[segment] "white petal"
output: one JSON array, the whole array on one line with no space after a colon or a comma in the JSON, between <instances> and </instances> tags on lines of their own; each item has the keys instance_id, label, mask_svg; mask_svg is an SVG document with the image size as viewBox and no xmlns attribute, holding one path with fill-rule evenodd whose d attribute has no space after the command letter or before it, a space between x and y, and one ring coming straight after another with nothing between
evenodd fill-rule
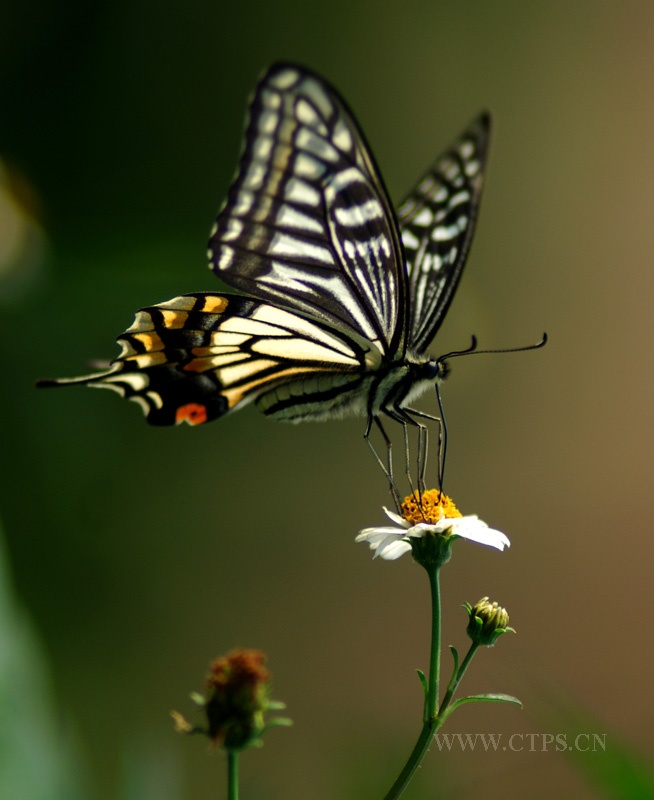
<instances>
[{"instance_id":1,"label":"white petal","mask_svg":"<svg viewBox=\"0 0 654 800\"><path fill-rule=\"evenodd\" d=\"M468 516L451 520L450 528L453 534L459 537L464 538L470 541L493 547L501 551L510 546L510 542L507 536L500 531L489 528L486 523L474 516Z\"/></svg>"},{"instance_id":2,"label":"white petal","mask_svg":"<svg viewBox=\"0 0 654 800\"><path fill-rule=\"evenodd\" d=\"M375 527L362 530L355 538L355 542L359 542L366 541L371 543L379 541L389 535L403 536L404 532L396 528L388 527Z\"/></svg>"},{"instance_id":3,"label":"white petal","mask_svg":"<svg viewBox=\"0 0 654 800\"><path fill-rule=\"evenodd\" d=\"M408 529L411 525L404 518L385 507L382 508L386 514L391 520L404 529Z\"/></svg>"},{"instance_id":4,"label":"white petal","mask_svg":"<svg viewBox=\"0 0 654 800\"><path fill-rule=\"evenodd\" d=\"M422 538L427 533L438 533L442 530L439 526L423 522L415 525L406 531L405 535L414 538Z\"/></svg>"},{"instance_id":5,"label":"white petal","mask_svg":"<svg viewBox=\"0 0 654 800\"><path fill-rule=\"evenodd\" d=\"M376 551L374 558L378 556L385 560L396 560L404 554L412 549L410 544L405 539L395 539L379 546Z\"/></svg>"}]
</instances>

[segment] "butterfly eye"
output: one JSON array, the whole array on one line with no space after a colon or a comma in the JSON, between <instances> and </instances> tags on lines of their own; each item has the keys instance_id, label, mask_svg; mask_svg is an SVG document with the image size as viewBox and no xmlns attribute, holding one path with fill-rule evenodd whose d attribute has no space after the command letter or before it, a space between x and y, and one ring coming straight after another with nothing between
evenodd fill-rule
<instances>
[{"instance_id":1,"label":"butterfly eye","mask_svg":"<svg viewBox=\"0 0 654 800\"><path fill-rule=\"evenodd\" d=\"M430 360L423 365L422 366L422 372L421 376L424 380L433 381L444 379L448 373L447 365L439 360Z\"/></svg>"}]
</instances>

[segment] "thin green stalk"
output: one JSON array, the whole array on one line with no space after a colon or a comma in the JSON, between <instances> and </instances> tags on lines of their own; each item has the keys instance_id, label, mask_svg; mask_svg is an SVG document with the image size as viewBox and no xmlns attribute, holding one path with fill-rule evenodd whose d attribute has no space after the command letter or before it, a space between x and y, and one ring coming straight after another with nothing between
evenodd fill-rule
<instances>
[{"instance_id":1,"label":"thin green stalk","mask_svg":"<svg viewBox=\"0 0 654 800\"><path fill-rule=\"evenodd\" d=\"M480 645L472 643L463 661L460 665L456 673L453 677L444 696L437 715L441 717L447 709L457 688L474 656Z\"/></svg>"},{"instance_id":2,"label":"thin green stalk","mask_svg":"<svg viewBox=\"0 0 654 800\"><path fill-rule=\"evenodd\" d=\"M436 729L437 722L433 720L424 724L422 730L410 756L397 779L383 800L395 800L400 797L416 771L430 746L433 734Z\"/></svg>"},{"instance_id":3,"label":"thin green stalk","mask_svg":"<svg viewBox=\"0 0 654 800\"><path fill-rule=\"evenodd\" d=\"M228 768L228 800L238 800L238 768L239 750L227 750Z\"/></svg>"},{"instance_id":4,"label":"thin green stalk","mask_svg":"<svg viewBox=\"0 0 654 800\"><path fill-rule=\"evenodd\" d=\"M427 701L425 707L424 722L425 724L435 718L439 700L440 666L441 640L441 605L439 577L441 568L437 567L428 571L430 584L432 608L431 646Z\"/></svg>"},{"instance_id":5,"label":"thin green stalk","mask_svg":"<svg viewBox=\"0 0 654 800\"><path fill-rule=\"evenodd\" d=\"M432 607L431 645L427 695L425 706L422 730L412 751L400 774L383 800L395 800L400 797L416 771L429 748L433 736L440 726L441 722L437 715L439 692L441 636L441 610L439 576L439 567L428 571L430 583Z\"/></svg>"}]
</instances>

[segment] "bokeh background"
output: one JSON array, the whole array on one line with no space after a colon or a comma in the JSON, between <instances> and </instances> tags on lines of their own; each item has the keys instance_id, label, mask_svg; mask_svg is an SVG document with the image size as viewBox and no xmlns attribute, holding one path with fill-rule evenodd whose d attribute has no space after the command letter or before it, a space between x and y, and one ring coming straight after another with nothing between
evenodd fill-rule
<instances>
[{"instance_id":1,"label":"bokeh background","mask_svg":"<svg viewBox=\"0 0 654 800\"><path fill-rule=\"evenodd\" d=\"M81 374L91 359L115 356L114 337L130 323L135 309L181 293L220 288L204 264L207 234L235 169L247 98L262 68L278 59L298 60L325 75L347 98L365 130L396 201L480 108L494 111L496 126L481 218L464 278L433 353L466 346L473 331L486 348L535 342L546 329L551 343L540 352L459 360L443 391L451 436L446 486L460 505L508 533L513 545L505 555L461 542L444 574L445 642L465 648L463 603L489 594L508 607L518 632L479 656L463 686L468 692L503 691L520 696L526 707L467 705L450 720L449 732L607 733L607 752L589 754L583 767L567 754L525 745L521 752L429 754L409 797L515 797L604 797L591 773L624 749L643 764L653 755L651 610L652 538L652 331L654 275L654 5L647 2L340 2L81 2L8 0L0 12L0 347L2 351L0 512L6 540L1 711L4 781L17 780L9 797L188 800L222 796L225 763L200 740L175 736L167 713L172 707L193 714L188 692L201 689L209 660L237 645L263 648L295 727L270 733L264 748L243 758L243 797L380 798L399 770L419 731L420 689L413 670L427 666L428 590L415 564L375 562L352 538L360 528L382 522L387 489L362 440L362 420L296 427L273 424L250 409L204 428L152 429L134 406L107 392L33 390L36 377Z\"/></svg>"}]
</instances>

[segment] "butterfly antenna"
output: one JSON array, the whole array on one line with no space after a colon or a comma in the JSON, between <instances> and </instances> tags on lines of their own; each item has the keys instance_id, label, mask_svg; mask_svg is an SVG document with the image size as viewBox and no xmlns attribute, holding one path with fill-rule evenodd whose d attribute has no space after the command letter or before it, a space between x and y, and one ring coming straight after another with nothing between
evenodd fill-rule
<instances>
[{"instance_id":1,"label":"butterfly antenna","mask_svg":"<svg viewBox=\"0 0 654 800\"><path fill-rule=\"evenodd\" d=\"M463 350L450 352L438 358L437 362L441 367L443 371L443 377L446 377L448 373L447 361L455 357L474 354L500 354L522 352L540 349L546 345L549 339L548 334L544 332L541 340L533 344L509 348L487 349L481 350L477 349L478 343L477 337L473 334L471 346Z\"/></svg>"},{"instance_id":2,"label":"butterfly antenna","mask_svg":"<svg viewBox=\"0 0 654 800\"><path fill-rule=\"evenodd\" d=\"M446 362L450 359L459 356L471 354L477 351L478 342L477 338L473 333L471 344L469 347L463 350L452 351L438 358L437 362L443 369L443 378L447 377L448 371Z\"/></svg>"}]
</instances>

